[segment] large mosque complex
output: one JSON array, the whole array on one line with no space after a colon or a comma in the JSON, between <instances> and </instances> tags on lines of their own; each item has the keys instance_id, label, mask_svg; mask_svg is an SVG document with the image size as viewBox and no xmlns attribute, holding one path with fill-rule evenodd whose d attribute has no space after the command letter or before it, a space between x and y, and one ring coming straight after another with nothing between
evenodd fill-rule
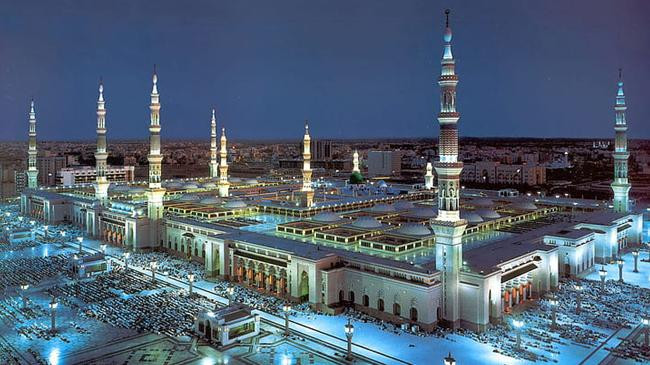
<instances>
[{"instance_id":1,"label":"large mosque complex","mask_svg":"<svg viewBox=\"0 0 650 365\"><path fill-rule=\"evenodd\" d=\"M29 116L28 185L20 199L22 213L49 224L69 222L82 227L88 236L137 251L160 250L204 264L207 275L215 280L227 280L294 301L305 302L323 312L340 313L347 305L390 322L416 324L425 329L440 325L481 330L489 323L498 321L522 301L542 296L557 287L559 278L579 276L594 270L596 264L617 259L629 245L641 245L643 214L632 212L629 197L626 109L623 82L619 80L615 102L614 203L566 197L522 194L510 189L495 191L464 189L459 182L463 164L458 158L458 112L456 108L456 88L459 81L452 52L452 32L447 18L440 75L439 158L423 175L423 185L356 184L334 180L316 184L312 180L309 125L305 123L302 180L260 178L243 180L228 175L227 137L223 127L217 149L217 119L212 111L209 177L187 180L163 180L160 134L163 123L157 73L154 69L150 108L149 181L129 184L109 183L106 177L108 146L106 141L107 125L103 86L100 82L97 109L96 183L43 189L37 186L36 117L33 100ZM355 151L353 175L360 175L358 155Z\"/></svg>"}]
</instances>

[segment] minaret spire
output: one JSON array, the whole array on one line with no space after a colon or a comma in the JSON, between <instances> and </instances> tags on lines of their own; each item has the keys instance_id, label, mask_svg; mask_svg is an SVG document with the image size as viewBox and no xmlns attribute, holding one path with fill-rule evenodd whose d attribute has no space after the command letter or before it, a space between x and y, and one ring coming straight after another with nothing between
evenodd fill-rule
<instances>
[{"instance_id":1,"label":"minaret spire","mask_svg":"<svg viewBox=\"0 0 650 365\"><path fill-rule=\"evenodd\" d=\"M107 180L106 175L108 152L107 154L106 132L105 118L106 114L104 97L103 94L104 88L102 79L100 77L99 88L98 87L99 94L97 104L97 124L96 126L97 142L95 155L96 167L95 198L104 203L108 197L108 189L110 184Z\"/></svg>"},{"instance_id":2,"label":"minaret spire","mask_svg":"<svg viewBox=\"0 0 650 365\"><path fill-rule=\"evenodd\" d=\"M629 193L631 186L628 181L628 163L629 153L627 147L627 132L626 109L627 109L623 87L622 74L622 69L619 68L619 74L618 87L614 109L615 111L615 125L614 127L616 135L615 140L615 147L613 155L614 159L614 179L611 185L614 195L613 203L615 212L629 212Z\"/></svg>"},{"instance_id":3,"label":"minaret spire","mask_svg":"<svg viewBox=\"0 0 650 365\"><path fill-rule=\"evenodd\" d=\"M301 191L304 193L305 198L304 205L310 208L313 204L313 197L314 193L312 187L311 181L312 175L312 171L310 167L311 154L310 149L311 143L311 139L309 133L309 125L307 120L305 120L305 132L303 140L303 168L302 172L303 178L303 182Z\"/></svg>"},{"instance_id":4,"label":"minaret spire","mask_svg":"<svg viewBox=\"0 0 650 365\"><path fill-rule=\"evenodd\" d=\"M28 171L27 169L28 188L34 189L38 187L37 152L36 129L36 116L34 108L35 103L33 97L30 104L29 121L29 130L28 134L29 138L28 153Z\"/></svg>"},{"instance_id":5,"label":"minaret spire","mask_svg":"<svg viewBox=\"0 0 650 365\"><path fill-rule=\"evenodd\" d=\"M431 189L435 186L433 184L434 180L433 171L433 167L431 162L427 162L426 166L425 181L425 188L427 189Z\"/></svg>"},{"instance_id":6,"label":"minaret spire","mask_svg":"<svg viewBox=\"0 0 650 365\"><path fill-rule=\"evenodd\" d=\"M227 197L229 194L228 167L227 160L227 140L224 127L222 127L222 131L220 145L220 150L219 179L218 188L220 197Z\"/></svg>"},{"instance_id":7,"label":"minaret spire","mask_svg":"<svg viewBox=\"0 0 650 365\"><path fill-rule=\"evenodd\" d=\"M216 122L215 109L212 109L211 128L210 154L210 161L209 165L210 177L214 179L218 177L219 169L218 171L217 152L217 141Z\"/></svg>"},{"instance_id":8,"label":"minaret spire","mask_svg":"<svg viewBox=\"0 0 650 365\"><path fill-rule=\"evenodd\" d=\"M452 32L449 23L449 10L445 10L446 24L443 37L444 45L444 50L441 64L442 68L438 83L440 87L440 112L437 117L440 126L439 143L439 160L434 165L438 179L438 217L432 221L431 226L436 236L436 269L442 272L442 309L444 322L447 326L455 328L460 326L460 307L459 284L460 269L462 265L462 237L467 224L465 220L460 219L460 199L459 184L463 163L458 161L458 136L457 123L460 117L456 109L456 87L458 83L458 77L455 73L455 62L451 50Z\"/></svg>"},{"instance_id":9,"label":"minaret spire","mask_svg":"<svg viewBox=\"0 0 650 365\"><path fill-rule=\"evenodd\" d=\"M353 166L352 173L360 173L359 160L359 155L357 150L355 149L354 153L353 154Z\"/></svg>"},{"instance_id":10,"label":"minaret spire","mask_svg":"<svg viewBox=\"0 0 650 365\"><path fill-rule=\"evenodd\" d=\"M149 246L154 247L159 245L159 239L160 233L159 226L160 220L163 216L163 199L165 194L165 190L161 184L162 177L161 165L163 157L161 153L160 133L161 129L160 122L160 103L157 85L158 79L155 64L152 79L153 84L151 93L150 112L150 124L149 128L150 136L150 151L148 155L149 169L149 181L147 193L149 226Z\"/></svg>"}]
</instances>

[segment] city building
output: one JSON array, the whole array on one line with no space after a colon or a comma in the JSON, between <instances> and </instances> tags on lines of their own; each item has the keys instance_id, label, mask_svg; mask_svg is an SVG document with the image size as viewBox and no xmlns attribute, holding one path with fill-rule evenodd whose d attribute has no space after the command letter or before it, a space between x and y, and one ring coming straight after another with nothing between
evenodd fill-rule
<instances>
[{"instance_id":1,"label":"city building","mask_svg":"<svg viewBox=\"0 0 650 365\"><path fill-rule=\"evenodd\" d=\"M69 186L71 185L89 183L95 183L97 178L97 169L90 166L78 166L74 167L68 167L60 169L57 175L57 185ZM107 182L133 182L135 167L133 166L105 166L102 171Z\"/></svg>"},{"instance_id":2,"label":"city building","mask_svg":"<svg viewBox=\"0 0 650 365\"><path fill-rule=\"evenodd\" d=\"M461 176L461 181L467 182L491 184L506 185L525 185L532 186L546 184L546 167L538 165L518 164L501 164L500 162L486 161L465 164Z\"/></svg>"},{"instance_id":3,"label":"city building","mask_svg":"<svg viewBox=\"0 0 650 365\"><path fill-rule=\"evenodd\" d=\"M393 176L399 176L401 172L401 167L402 151L397 150L395 151L369 151L367 162L368 174L370 177Z\"/></svg>"}]
</instances>

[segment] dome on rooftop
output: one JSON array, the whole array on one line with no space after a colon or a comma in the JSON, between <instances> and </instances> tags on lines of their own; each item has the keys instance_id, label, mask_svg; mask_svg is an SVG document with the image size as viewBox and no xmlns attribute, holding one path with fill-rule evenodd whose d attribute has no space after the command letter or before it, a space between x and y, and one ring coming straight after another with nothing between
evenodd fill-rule
<instances>
[{"instance_id":1,"label":"dome on rooftop","mask_svg":"<svg viewBox=\"0 0 650 365\"><path fill-rule=\"evenodd\" d=\"M400 234L416 236L420 236L433 235L433 232L428 228L425 225L412 223L404 224L394 231L395 232Z\"/></svg>"},{"instance_id":2,"label":"dome on rooftop","mask_svg":"<svg viewBox=\"0 0 650 365\"><path fill-rule=\"evenodd\" d=\"M380 228L382 225L378 220L373 217L367 216L362 216L358 218L352 223L353 228L354 227L361 228Z\"/></svg>"},{"instance_id":3,"label":"dome on rooftop","mask_svg":"<svg viewBox=\"0 0 650 365\"><path fill-rule=\"evenodd\" d=\"M536 205L531 202L527 201L521 201L523 202L519 202L512 204L512 208L519 210L533 211L539 209Z\"/></svg>"},{"instance_id":4,"label":"dome on rooftop","mask_svg":"<svg viewBox=\"0 0 650 365\"><path fill-rule=\"evenodd\" d=\"M312 220L319 222L336 222L342 219L341 218L340 216L332 212L322 212L317 214L312 217Z\"/></svg>"},{"instance_id":5,"label":"dome on rooftop","mask_svg":"<svg viewBox=\"0 0 650 365\"><path fill-rule=\"evenodd\" d=\"M127 191L132 194L141 194L145 192L145 189L142 187L132 187Z\"/></svg>"},{"instance_id":6,"label":"dome on rooftop","mask_svg":"<svg viewBox=\"0 0 650 365\"><path fill-rule=\"evenodd\" d=\"M202 187L206 189L213 189L217 187L216 183L212 182L207 182L202 184Z\"/></svg>"},{"instance_id":7,"label":"dome on rooftop","mask_svg":"<svg viewBox=\"0 0 650 365\"><path fill-rule=\"evenodd\" d=\"M221 200L219 198L211 196L203 198L199 202L202 204L217 204L221 203Z\"/></svg>"},{"instance_id":8,"label":"dome on rooftop","mask_svg":"<svg viewBox=\"0 0 650 365\"><path fill-rule=\"evenodd\" d=\"M380 213L389 212L394 212L395 210L395 208L391 205L383 203L381 204L374 205L370 210L372 212L382 212Z\"/></svg>"},{"instance_id":9,"label":"dome on rooftop","mask_svg":"<svg viewBox=\"0 0 650 365\"><path fill-rule=\"evenodd\" d=\"M478 207L490 207L494 206L494 202L490 199L486 198L476 198L471 201L471 204Z\"/></svg>"},{"instance_id":10,"label":"dome on rooftop","mask_svg":"<svg viewBox=\"0 0 650 365\"><path fill-rule=\"evenodd\" d=\"M396 202L393 206L396 210L405 210L412 209L415 207L413 203L410 201L403 200L403 201Z\"/></svg>"},{"instance_id":11,"label":"dome on rooftop","mask_svg":"<svg viewBox=\"0 0 650 365\"><path fill-rule=\"evenodd\" d=\"M127 185L112 185L108 188L110 189L117 192L123 192L128 191L132 188Z\"/></svg>"},{"instance_id":12,"label":"dome on rooftop","mask_svg":"<svg viewBox=\"0 0 650 365\"><path fill-rule=\"evenodd\" d=\"M380 180L377 182L377 186L380 188L386 188L388 187L387 183L383 180Z\"/></svg>"},{"instance_id":13,"label":"dome on rooftop","mask_svg":"<svg viewBox=\"0 0 650 365\"><path fill-rule=\"evenodd\" d=\"M197 189L198 187L199 186L195 183L187 183L183 185L183 188L186 189Z\"/></svg>"},{"instance_id":14,"label":"dome on rooftop","mask_svg":"<svg viewBox=\"0 0 650 365\"><path fill-rule=\"evenodd\" d=\"M484 221L484 220L480 215L473 211L468 211L462 210L460 215L462 219L466 220L470 223L480 223Z\"/></svg>"},{"instance_id":15,"label":"dome on rooftop","mask_svg":"<svg viewBox=\"0 0 650 365\"><path fill-rule=\"evenodd\" d=\"M247 205L244 201L240 200L230 200L224 204L224 208L233 209L239 209L247 207Z\"/></svg>"},{"instance_id":16,"label":"dome on rooftop","mask_svg":"<svg viewBox=\"0 0 650 365\"><path fill-rule=\"evenodd\" d=\"M422 218L435 218L437 215L437 208L432 207L430 208L418 208L411 211L409 213L410 216Z\"/></svg>"},{"instance_id":17,"label":"dome on rooftop","mask_svg":"<svg viewBox=\"0 0 650 365\"><path fill-rule=\"evenodd\" d=\"M168 188L170 188L177 189L182 187L182 184L178 182L169 182L165 184Z\"/></svg>"},{"instance_id":18,"label":"dome on rooftop","mask_svg":"<svg viewBox=\"0 0 650 365\"><path fill-rule=\"evenodd\" d=\"M496 219L501 217L501 215L494 210L489 208L484 208L476 211L476 214L480 215L482 218L487 219Z\"/></svg>"},{"instance_id":19,"label":"dome on rooftop","mask_svg":"<svg viewBox=\"0 0 650 365\"><path fill-rule=\"evenodd\" d=\"M179 199L179 200L184 201L196 201L200 199L200 197L196 195L188 194L183 194Z\"/></svg>"},{"instance_id":20,"label":"dome on rooftop","mask_svg":"<svg viewBox=\"0 0 650 365\"><path fill-rule=\"evenodd\" d=\"M240 183L242 180L240 178L234 177L230 177L229 180L229 182L234 183Z\"/></svg>"},{"instance_id":21,"label":"dome on rooftop","mask_svg":"<svg viewBox=\"0 0 650 365\"><path fill-rule=\"evenodd\" d=\"M252 179L247 179L243 182L247 185L255 185L259 183L257 179L251 178Z\"/></svg>"}]
</instances>

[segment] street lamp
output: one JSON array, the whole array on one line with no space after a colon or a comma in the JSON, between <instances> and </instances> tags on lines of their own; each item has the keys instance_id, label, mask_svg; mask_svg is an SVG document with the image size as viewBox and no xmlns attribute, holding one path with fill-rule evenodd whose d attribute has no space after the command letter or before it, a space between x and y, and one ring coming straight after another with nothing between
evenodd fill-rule
<instances>
[{"instance_id":1,"label":"street lamp","mask_svg":"<svg viewBox=\"0 0 650 365\"><path fill-rule=\"evenodd\" d=\"M151 261L150 263L150 267L152 275L152 282L156 283L155 282L155 273L158 266L158 263L155 261Z\"/></svg>"},{"instance_id":2,"label":"street lamp","mask_svg":"<svg viewBox=\"0 0 650 365\"><path fill-rule=\"evenodd\" d=\"M23 306L23 308L27 308L27 293L26 293L29 288L29 285L25 283L24 283L20 285L20 288L22 292Z\"/></svg>"},{"instance_id":3,"label":"street lamp","mask_svg":"<svg viewBox=\"0 0 650 365\"><path fill-rule=\"evenodd\" d=\"M632 251L632 254L634 258L634 268L633 272L638 273L638 261L639 251L638 249L634 249L636 250Z\"/></svg>"},{"instance_id":4,"label":"street lamp","mask_svg":"<svg viewBox=\"0 0 650 365\"><path fill-rule=\"evenodd\" d=\"M107 245L105 244L100 244L100 251L104 254L106 253L106 249Z\"/></svg>"},{"instance_id":5,"label":"street lamp","mask_svg":"<svg viewBox=\"0 0 650 365\"><path fill-rule=\"evenodd\" d=\"M44 225L43 227L44 231L44 238L47 239L47 236L49 227L48 225Z\"/></svg>"},{"instance_id":6,"label":"street lamp","mask_svg":"<svg viewBox=\"0 0 650 365\"><path fill-rule=\"evenodd\" d=\"M125 252L123 255L124 258L125 272L128 271L128 260L130 256L130 252Z\"/></svg>"},{"instance_id":7,"label":"street lamp","mask_svg":"<svg viewBox=\"0 0 650 365\"><path fill-rule=\"evenodd\" d=\"M456 361L455 358L453 358L450 352L449 352L447 357L444 358L444 365L456 365Z\"/></svg>"},{"instance_id":8,"label":"street lamp","mask_svg":"<svg viewBox=\"0 0 650 365\"><path fill-rule=\"evenodd\" d=\"M580 314L581 310L581 291L583 290L583 286L579 283L578 283L574 285L574 289L576 290L576 314Z\"/></svg>"},{"instance_id":9,"label":"street lamp","mask_svg":"<svg viewBox=\"0 0 650 365\"><path fill-rule=\"evenodd\" d=\"M51 332L55 332L56 330L56 321L55 317L56 309L58 306L58 304L55 297L53 295L51 302L49 303L49 307L51 311Z\"/></svg>"},{"instance_id":10,"label":"street lamp","mask_svg":"<svg viewBox=\"0 0 650 365\"><path fill-rule=\"evenodd\" d=\"M78 235L77 240L79 244L79 254L83 253L82 252L82 248L83 236L79 236Z\"/></svg>"},{"instance_id":11,"label":"street lamp","mask_svg":"<svg viewBox=\"0 0 650 365\"><path fill-rule=\"evenodd\" d=\"M644 315L641 321L644 327L644 345L646 348L650 346L650 316Z\"/></svg>"},{"instance_id":12,"label":"street lamp","mask_svg":"<svg viewBox=\"0 0 650 365\"><path fill-rule=\"evenodd\" d=\"M229 285L227 289L228 301L228 306L232 305L232 300L234 293L234 287L233 285Z\"/></svg>"},{"instance_id":13,"label":"street lamp","mask_svg":"<svg viewBox=\"0 0 650 365\"><path fill-rule=\"evenodd\" d=\"M601 280L601 291L604 291L605 289L605 282L607 275L607 271L604 267L604 264L601 269L599 271L599 276Z\"/></svg>"},{"instance_id":14,"label":"street lamp","mask_svg":"<svg viewBox=\"0 0 650 365\"><path fill-rule=\"evenodd\" d=\"M352 359L352 350L351 352L352 344L352 339L354 331L354 327L352 324L350 319L348 317L348 321L344 326L344 331L347 338L347 351L346 360L351 361Z\"/></svg>"},{"instance_id":15,"label":"street lamp","mask_svg":"<svg viewBox=\"0 0 650 365\"><path fill-rule=\"evenodd\" d=\"M517 349L521 349L521 328L523 327L524 323L523 321L519 320L513 320L513 324L516 329L517 338L516 339L516 347Z\"/></svg>"},{"instance_id":16,"label":"street lamp","mask_svg":"<svg viewBox=\"0 0 650 365\"><path fill-rule=\"evenodd\" d=\"M189 283L189 295L191 296L193 292L193 283L195 279L195 275L193 274L188 274L187 276Z\"/></svg>"},{"instance_id":17,"label":"street lamp","mask_svg":"<svg viewBox=\"0 0 650 365\"><path fill-rule=\"evenodd\" d=\"M291 305L287 303L288 304L283 305L283 307L282 309L284 313L285 323L285 332L284 334L287 338L289 335L289 313L291 310Z\"/></svg>"},{"instance_id":18,"label":"street lamp","mask_svg":"<svg viewBox=\"0 0 650 365\"><path fill-rule=\"evenodd\" d=\"M552 309L552 324L551 328L556 328L557 326L557 309L558 301L554 294L549 300L549 304L551 305Z\"/></svg>"},{"instance_id":19,"label":"street lamp","mask_svg":"<svg viewBox=\"0 0 650 365\"><path fill-rule=\"evenodd\" d=\"M617 260L617 261L619 272L619 277L618 281L621 282L623 282L623 275L622 271L624 263L624 260L620 259Z\"/></svg>"}]
</instances>

